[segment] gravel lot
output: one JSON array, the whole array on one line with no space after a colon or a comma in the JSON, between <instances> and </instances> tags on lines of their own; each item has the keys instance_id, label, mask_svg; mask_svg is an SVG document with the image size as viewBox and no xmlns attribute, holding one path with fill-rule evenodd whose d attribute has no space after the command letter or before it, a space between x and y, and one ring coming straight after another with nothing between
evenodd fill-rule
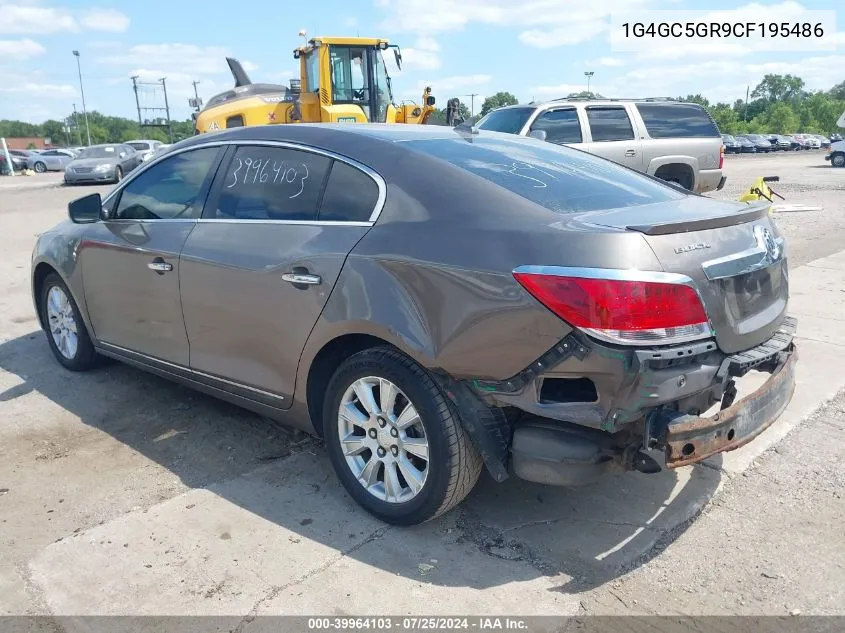
<instances>
[{"instance_id":1,"label":"gravel lot","mask_svg":"<svg viewBox=\"0 0 845 633\"><path fill-rule=\"evenodd\" d=\"M119 364L85 374L65 373L52 359L34 315L29 288L29 257L35 235L64 218L69 199L109 188L45 186L33 176L14 185L0 177L0 281L0 562L0 614L119 614L408 613L748 613L785 615L791 611L845 614L845 545L840 530L844 517L845 398L840 395L740 474L702 466L651 476L633 474L611 478L590 489L574 491L483 479L464 505L437 522L408 530L389 529L357 510L338 486L319 442L218 401ZM759 175L779 175L786 203L822 205L822 211L782 214L776 219L787 236L792 269L845 249L845 170L829 168L819 152L727 158L728 186L713 196L734 198Z\"/></svg>"}]
</instances>

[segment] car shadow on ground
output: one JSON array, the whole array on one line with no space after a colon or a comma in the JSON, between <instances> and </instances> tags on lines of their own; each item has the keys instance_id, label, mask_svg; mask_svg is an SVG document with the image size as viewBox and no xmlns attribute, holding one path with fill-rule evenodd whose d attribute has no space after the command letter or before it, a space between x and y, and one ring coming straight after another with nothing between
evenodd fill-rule
<instances>
[{"instance_id":1,"label":"car shadow on ground","mask_svg":"<svg viewBox=\"0 0 845 633\"><path fill-rule=\"evenodd\" d=\"M41 330L0 344L0 368L18 377L21 382L0 393L1 403L35 392L175 474L187 487L207 489L220 497L293 533L343 551L345 555L397 575L419 580L418 562L449 556L449 547L477 550L482 571L461 570L434 574L425 580L435 584L484 588L544 577L554 577L552 592L574 593L596 587L650 560L678 537L695 518L719 485L719 471L705 466L655 474L621 473L586 488L568 489L535 485L512 478L499 485L484 473L474 491L459 508L436 521L418 527L385 529L397 543L416 540L420 549L405 560L386 543L370 548L342 541L373 531L373 519L359 510L336 481L321 442L301 432L291 430L232 405L115 362L86 373L67 372L53 360ZM330 507L338 507L339 523L327 529L316 525L318 513L331 523Z\"/></svg>"}]
</instances>

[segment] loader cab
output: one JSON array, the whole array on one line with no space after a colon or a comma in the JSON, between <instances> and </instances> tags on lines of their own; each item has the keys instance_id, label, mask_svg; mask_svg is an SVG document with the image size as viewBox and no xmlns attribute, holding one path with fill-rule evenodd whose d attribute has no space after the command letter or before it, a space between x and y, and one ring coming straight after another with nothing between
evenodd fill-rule
<instances>
[{"instance_id":1,"label":"loader cab","mask_svg":"<svg viewBox=\"0 0 845 633\"><path fill-rule=\"evenodd\" d=\"M303 81L302 92L303 120L341 122L375 122L382 123L395 120L396 116L391 84L382 53L393 47L397 65L401 65L401 54L396 46L391 47L387 41L373 38L316 38L309 41L308 45L294 50L294 57L300 60Z\"/></svg>"}]
</instances>

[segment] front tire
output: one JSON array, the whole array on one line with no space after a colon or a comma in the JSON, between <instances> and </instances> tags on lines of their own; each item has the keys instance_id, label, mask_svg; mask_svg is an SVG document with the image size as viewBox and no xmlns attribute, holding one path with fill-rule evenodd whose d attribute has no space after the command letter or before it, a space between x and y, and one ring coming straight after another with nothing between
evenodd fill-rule
<instances>
[{"instance_id":1,"label":"front tire","mask_svg":"<svg viewBox=\"0 0 845 633\"><path fill-rule=\"evenodd\" d=\"M122 168L118 166L115 170L115 175L114 182L115 184L121 182L123 178L123 173Z\"/></svg>"},{"instance_id":2,"label":"front tire","mask_svg":"<svg viewBox=\"0 0 845 633\"><path fill-rule=\"evenodd\" d=\"M845 167L845 153L836 153L831 156L830 162L832 166L837 167Z\"/></svg>"},{"instance_id":3,"label":"front tire","mask_svg":"<svg viewBox=\"0 0 845 633\"><path fill-rule=\"evenodd\" d=\"M379 347L362 351L350 357L339 366L327 388L323 410L324 434L330 458L341 483L356 502L379 519L395 525L415 525L438 517L460 503L473 488L481 472L482 460L463 429L457 411L427 371L393 348Z\"/></svg>"},{"instance_id":4,"label":"front tire","mask_svg":"<svg viewBox=\"0 0 845 633\"><path fill-rule=\"evenodd\" d=\"M45 327L48 343L57 361L70 371L83 371L95 366L97 359L97 355L73 297L60 277L55 273L51 273L45 279L42 286L40 307L42 320Z\"/></svg>"}]
</instances>

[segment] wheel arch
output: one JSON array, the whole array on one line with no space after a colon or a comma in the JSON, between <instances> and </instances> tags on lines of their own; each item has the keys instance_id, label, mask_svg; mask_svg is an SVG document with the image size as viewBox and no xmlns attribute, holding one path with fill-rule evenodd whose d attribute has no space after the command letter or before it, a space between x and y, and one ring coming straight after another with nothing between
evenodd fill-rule
<instances>
[{"instance_id":1,"label":"wheel arch","mask_svg":"<svg viewBox=\"0 0 845 633\"><path fill-rule=\"evenodd\" d=\"M677 174L686 176L689 180L689 187L690 191L695 191L698 184L698 163L693 158L685 157L664 157L664 158L654 161L649 165L648 173L660 178L665 179L672 174Z\"/></svg>"},{"instance_id":2,"label":"wheel arch","mask_svg":"<svg viewBox=\"0 0 845 633\"><path fill-rule=\"evenodd\" d=\"M325 391L339 364L345 359L354 354L364 350L381 346L393 348L404 354L403 350L383 338L370 334L357 332L339 335L325 343L316 353L308 366L307 375L305 379L305 403L315 431L320 438L324 437L323 418L323 410Z\"/></svg>"},{"instance_id":3,"label":"wheel arch","mask_svg":"<svg viewBox=\"0 0 845 633\"><path fill-rule=\"evenodd\" d=\"M77 290L62 268L46 258L41 258L33 262L31 281L31 289L34 307L40 326L46 331L46 325L43 320L42 307L42 291L44 282L49 274L54 273L61 279L76 304L85 326L91 339L95 340L86 305L81 289Z\"/></svg>"}]
</instances>

